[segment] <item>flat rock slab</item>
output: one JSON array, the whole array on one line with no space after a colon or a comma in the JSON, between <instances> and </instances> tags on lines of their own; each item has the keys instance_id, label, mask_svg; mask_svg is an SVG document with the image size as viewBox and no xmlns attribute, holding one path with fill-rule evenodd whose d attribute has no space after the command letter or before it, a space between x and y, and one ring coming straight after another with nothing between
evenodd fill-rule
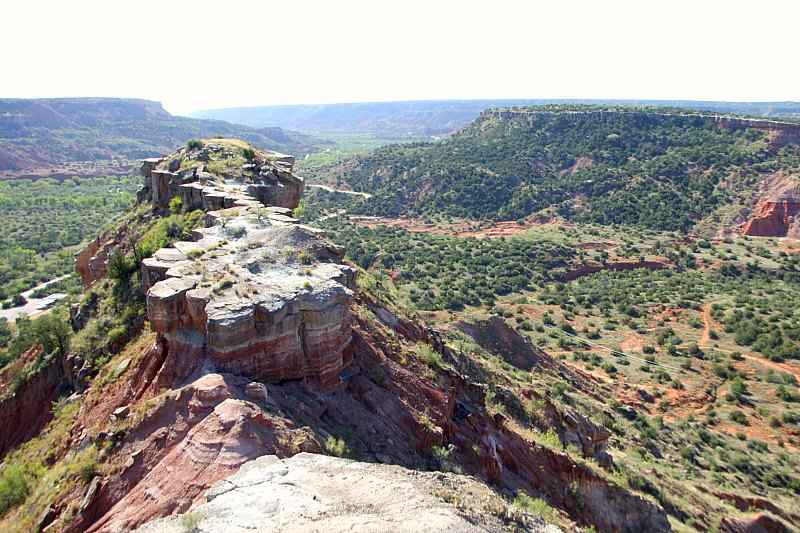
<instances>
[{"instance_id":1,"label":"flat rock slab","mask_svg":"<svg viewBox=\"0 0 800 533\"><path fill-rule=\"evenodd\" d=\"M506 523L479 507L489 501L502 506L500 498L485 486L466 476L436 472L418 472L398 466L358 462L340 458L308 453L301 453L282 460L273 455L264 456L244 464L236 474L216 484L206 492L205 502L184 515L173 516L151 522L136 530L140 533L177 533L186 531L187 524L194 520L197 524L197 531L212 533L317 531L329 533L361 531L373 532L440 532L444 533L498 531L527 531L557 533L559 529L539 519L528 517L523 524L516 522Z\"/></svg>"}]
</instances>

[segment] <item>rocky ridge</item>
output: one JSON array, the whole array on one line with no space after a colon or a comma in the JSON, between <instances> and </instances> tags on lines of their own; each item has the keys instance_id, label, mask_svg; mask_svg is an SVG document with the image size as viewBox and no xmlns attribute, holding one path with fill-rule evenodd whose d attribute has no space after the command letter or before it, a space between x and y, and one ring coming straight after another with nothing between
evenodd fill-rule
<instances>
[{"instance_id":1,"label":"rocky ridge","mask_svg":"<svg viewBox=\"0 0 800 533\"><path fill-rule=\"evenodd\" d=\"M182 151L165 161L145 161L142 175L150 181L150 194L154 209L166 209L176 196L185 210L206 210L205 227L194 231L194 241L179 241L142 262L142 282L147 295L147 313L152 326L170 354L181 354L181 371L186 375L207 357L216 367L268 382L288 379L313 378L324 388L337 384L350 340L349 304L355 284L355 269L340 263L343 252L324 240L320 231L300 224L291 215L291 209L298 205L304 182L291 173L292 158L259 152L241 167L241 177L231 177L237 169L224 170L229 178L204 171L204 163L220 152L225 160L231 159L227 146L209 142L200 149ZM161 168L185 165L188 158L190 168L175 172Z\"/></svg>"},{"instance_id":2,"label":"rocky ridge","mask_svg":"<svg viewBox=\"0 0 800 533\"><path fill-rule=\"evenodd\" d=\"M334 473L349 468L368 483L384 483L386 471L412 469L412 479L448 479L447 486L469 486L446 474L422 474L430 469L462 471L487 484L479 492L495 503L526 495L547 501L560 521L594 525L600 531L667 531L671 527L662 508L608 479L597 465L582 464L555 448L535 444L506 415L488 410L488 389L476 374L470 356L450 348L439 334L392 306L390 296L366 281L355 291L355 270L341 263L342 253L315 230L291 218L292 198L299 198L303 180L292 175L291 164L259 151L244 159L246 145L217 139L144 164L143 208L152 205L154 219L178 209L202 209L203 221L191 238L158 250L141 264L141 285L145 292L150 328L140 328L96 376L71 397L80 407L60 448L47 461L66 465L79 454L97 454L98 469L64 487L55 498L3 518L0 526L34 514L38 530L70 533L127 531L172 514L208 509L215 524L225 523L224 509L206 507L211 487L262 456L292 457L305 452L345 455L365 461L346 468L336 459L315 460L310 470L297 469L323 495L351 490L340 478L325 479L326 460ZM523 394L546 407L541 423L555 430L563 445L574 444L583 456L609 466L607 430L546 400L546 392L530 389ZM515 525L508 506L490 505L494 517L476 518L457 501L458 512L413 488L408 499L445 516L443 526L458 530L464 522L491 531ZM562 375L587 394L595 394L594 385L543 353L531 353L518 363L521 368ZM103 302L85 303L71 316L76 327L103 314ZM370 523L398 515L376 503L366 518L357 510L347 516ZM415 353L420 344L439 354L443 363L432 367ZM131 253L130 228L119 237L99 239ZM338 509L337 500L326 498L309 506L325 522L328 503ZM514 396L499 386L493 397L513 412ZM276 495L287 489L274 477L262 489ZM103 245L92 251L112 258L119 248ZM117 281L95 282L103 295L115 289ZM255 195L287 200L280 205L266 206Z\"/></svg>"}]
</instances>

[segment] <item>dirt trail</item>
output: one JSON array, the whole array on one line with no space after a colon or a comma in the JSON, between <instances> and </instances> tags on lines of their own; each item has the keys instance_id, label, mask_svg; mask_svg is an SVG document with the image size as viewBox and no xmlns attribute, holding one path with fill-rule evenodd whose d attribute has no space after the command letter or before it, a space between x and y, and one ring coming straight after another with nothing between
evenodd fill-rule
<instances>
[{"instance_id":1,"label":"dirt trail","mask_svg":"<svg viewBox=\"0 0 800 533\"><path fill-rule=\"evenodd\" d=\"M742 353L743 357L747 360L758 365L772 369L781 372L792 374L800 383L800 367L787 363L778 363L770 360L763 356L747 353ZM705 348L710 342L710 333L711 329L715 323L711 314L711 309L712 303L706 303L703 308L702 316L704 324L704 330L698 345ZM731 353L730 351L718 349L718 351L725 353Z\"/></svg>"},{"instance_id":2,"label":"dirt trail","mask_svg":"<svg viewBox=\"0 0 800 533\"><path fill-rule=\"evenodd\" d=\"M711 303L706 303L703 308L702 317L704 325L704 329L700 340L698 344L700 346L707 346L710 342L710 333L713 322L713 319L711 315Z\"/></svg>"},{"instance_id":3,"label":"dirt trail","mask_svg":"<svg viewBox=\"0 0 800 533\"><path fill-rule=\"evenodd\" d=\"M360 196L366 199L372 198L372 195L368 193L356 191L341 189L337 189L326 185L320 184L310 184L310 183L305 186L311 188L316 188L324 190L330 193L335 193L346 194L356 196Z\"/></svg>"},{"instance_id":4,"label":"dirt trail","mask_svg":"<svg viewBox=\"0 0 800 533\"><path fill-rule=\"evenodd\" d=\"M787 363L779 363L771 361L765 357L745 353L743 356L747 360L777 371L794 375L797 381L800 382L800 367L795 366Z\"/></svg>"}]
</instances>

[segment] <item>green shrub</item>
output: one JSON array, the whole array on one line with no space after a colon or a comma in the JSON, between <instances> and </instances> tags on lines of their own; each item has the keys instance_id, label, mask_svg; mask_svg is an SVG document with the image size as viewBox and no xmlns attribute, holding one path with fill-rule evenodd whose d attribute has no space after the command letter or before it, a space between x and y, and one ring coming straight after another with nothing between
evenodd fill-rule
<instances>
[{"instance_id":1,"label":"green shrub","mask_svg":"<svg viewBox=\"0 0 800 533\"><path fill-rule=\"evenodd\" d=\"M247 161L251 161L256 158L255 157L255 151L251 148L247 147L249 148L243 148L242 151L242 155Z\"/></svg>"},{"instance_id":2,"label":"green shrub","mask_svg":"<svg viewBox=\"0 0 800 533\"><path fill-rule=\"evenodd\" d=\"M108 339L110 343L114 343L118 342L122 340L126 337L128 333L128 329L126 325L121 325L113 328L108 332Z\"/></svg>"},{"instance_id":3,"label":"green shrub","mask_svg":"<svg viewBox=\"0 0 800 533\"><path fill-rule=\"evenodd\" d=\"M739 424L744 425L748 425L747 417L746 417L745 413L739 410L734 410L736 411L731 412L729 416L730 420Z\"/></svg>"},{"instance_id":4,"label":"green shrub","mask_svg":"<svg viewBox=\"0 0 800 533\"><path fill-rule=\"evenodd\" d=\"M187 512L181 516L181 526L184 533L194 533L199 531L199 526L202 521L205 517L202 513L194 512Z\"/></svg>"},{"instance_id":5,"label":"green shrub","mask_svg":"<svg viewBox=\"0 0 800 533\"><path fill-rule=\"evenodd\" d=\"M430 367L435 369L439 369L443 367L442 355L433 349L429 344L422 342L418 342L415 346L414 350L420 360Z\"/></svg>"},{"instance_id":6,"label":"green shrub","mask_svg":"<svg viewBox=\"0 0 800 533\"><path fill-rule=\"evenodd\" d=\"M36 477L34 471L22 464L13 463L6 466L0 473L0 516L4 515L9 510L25 501L31 491L31 486Z\"/></svg>"},{"instance_id":7,"label":"green shrub","mask_svg":"<svg viewBox=\"0 0 800 533\"><path fill-rule=\"evenodd\" d=\"M555 522L559 521L559 512L552 507L543 500L538 498L534 498L521 491L519 491L511 504L516 508L542 518L549 522Z\"/></svg>"},{"instance_id":8,"label":"green shrub","mask_svg":"<svg viewBox=\"0 0 800 533\"><path fill-rule=\"evenodd\" d=\"M301 250L297 256L298 260L301 264L308 265L312 263L313 261L313 257L311 253L306 250Z\"/></svg>"},{"instance_id":9,"label":"green shrub","mask_svg":"<svg viewBox=\"0 0 800 533\"><path fill-rule=\"evenodd\" d=\"M195 150L200 149L204 146L203 145L202 141L196 139L192 139L188 141L187 141L186 145L188 150L192 151Z\"/></svg>"},{"instance_id":10,"label":"green shrub","mask_svg":"<svg viewBox=\"0 0 800 533\"><path fill-rule=\"evenodd\" d=\"M108 262L108 277L118 283L128 283L134 272L138 271L138 266L133 258L120 253L115 253Z\"/></svg>"},{"instance_id":11,"label":"green shrub","mask_svg":"<svg viewBox=\"0 0 800 533\"><path fill-rule=\"evenodd\" d=\"M175 196L170 200L169 205L170 212L173 214L177 214L181 213L183 206L181 197Z\"/></svg>"},{"instance_id":12,"label":"green shrub","mask_svg":"<svg viewBox=\"0 0 800 533\"><path fill-rule=\"evenodd\" d=\"M328 452L332 455L339 457L348 457L351 455L351 451L344 439L330 436L325 440L325 447Z\"/></svg>"}]
</instances>

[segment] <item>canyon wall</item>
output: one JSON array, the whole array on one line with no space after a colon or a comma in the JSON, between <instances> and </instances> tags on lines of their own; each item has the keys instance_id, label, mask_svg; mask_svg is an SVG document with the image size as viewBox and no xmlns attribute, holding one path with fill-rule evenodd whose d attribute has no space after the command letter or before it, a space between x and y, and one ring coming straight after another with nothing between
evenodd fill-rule
<instances>
[{"instance_id":1,"label":"canyon wall","mask_svg":"<svg viewBox=\"0 0 800 533\"><path fill-rule=\"evenodd\" d=\"M765 179L762 185L759 197L752 213L740 228L740 232L744 235L752 236L800 238L800 183L796 178L778 173L776 173Z\"/></svg>"},{"instance_id":2,"label":"canyon wall","mask_svg":"<svg viewBox=\"0 0 800 533\"><path fill-rule=\"evenodd\" d=\"M768 132L770 147L776 149L791 143L800 143L800 123L712 114L700 113L691 113L624 110L568 110L550 111L522 108L511 108L509 109L490 109L483 112L478 122L492 117L506 120L519 119L533 119L538 116L551 116L572 115L592 118L600 120L617 115L622 115L639 118L643 120L652 120L659 117L665 120L674 119L700 120L711 123L723 128L732 129L750 128Z\"/></svg>"},{"instance_id":3,"label":"canyon wall","mask_svg":"<svg viewBox=\"0 0 800 533\"><path fill-rule=\"evenodd\" d=\"M57 399L64 376L64 370L61 358L53 356L49 358L43 354L40 346L35 346L6 368L0 374L0 389L5 394L0 399L0 441L0 460L8 452L39 433L48 421L52 418L51 403ZM19 376L26 374L26 370L39 364L42 366L24 379ZM12 383L11 376L16 376L16 381Z\"/></svg>"}]
</instances>

